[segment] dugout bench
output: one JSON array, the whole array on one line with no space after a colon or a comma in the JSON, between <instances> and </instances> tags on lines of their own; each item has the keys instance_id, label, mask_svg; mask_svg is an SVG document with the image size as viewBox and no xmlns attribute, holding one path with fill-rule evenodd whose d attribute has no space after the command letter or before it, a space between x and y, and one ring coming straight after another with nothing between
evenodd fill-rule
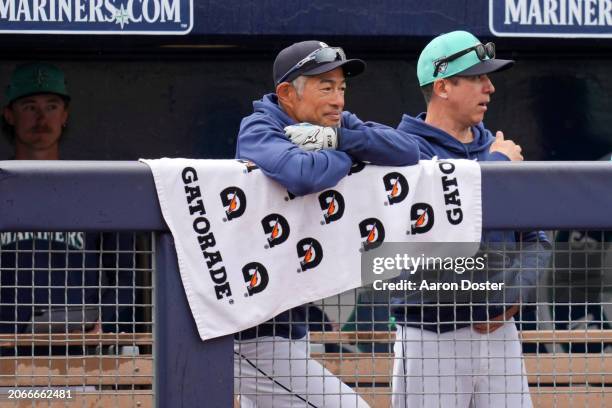
<instances>
[{"instance_id":1,"label":"dugout bench","mask_svg":"<svg viewBox=\"0 0 612 408\"><path fill-rule=\"evenodd\" d=\"M562 408L605 407L612 406L612 354L596 353L536 353L523 355L534 408ZM374 408L387 408L391 406L391 389L394 353L348 353L312 353L311 357L321 362L329 371L338 376L358 393ZM600 343L612 341L612 330L554 330L548 331L539 330L519 332L522 343L548 344L565 343ZM311 343L331 343L341 345L360 343L393 343L395 339L395 332L379 331L380 332L365 331L361 332L310 332L309 339Z\"/></svg>"},{"instance_id":2,"label":"dugout bench","mask_svg":"<svg viewBox=\"0 0 612 408\"><path fill-rule=\"evenodd\" d=\"M0 385L4 390L0 395L0 408L8 408L40 406L49 407L89 407L93 408L120 407L130 407L147 408L153 407L153 374L152 335L148 333L112 334L75 334L21 334L0 335L0 348L9 349L17 347L42 346L46 347L74 345L99 352L96 354L88 352L84 355L20 356L0 357ZM129 354L109 354L108 350L129 350ZM64 390L63 396L49 394L50 392ZM101 350L107 350L107 354L101 354Z\"/></svg>"},{"instance_id":3,"label":"dugout bench","mask_svg":"<svg viewBox=\"0 0 612 408\"><path fill-rule=\"evenodd\" d=\"M73 344L89 347L138 347L139 353L130 355L36 356L0 357L0 386L23 392L39 390L71 389L71 399L56 399L8 398L8 392L0 400L0 408L41 406L50 407L153 407L153 356L146 351L152 348L152 336L148 333L132 334L106 334L0 335L0 347L31 346L62 346ZM612 405L612 355L596 353L575 354L565 353L524 354L524 359L534 407L604 407ZM311 353L312 357L319 361L334 374L350 385L374 408L390 408L393 353L343 353ZM522 342L541 344L568 343L596 343L612 341L612 330L542 331L520 332ZM394 332L310 332L310 342L343 344L366 343L392 343L395 339Z\"/></svg>"}]
</instances>

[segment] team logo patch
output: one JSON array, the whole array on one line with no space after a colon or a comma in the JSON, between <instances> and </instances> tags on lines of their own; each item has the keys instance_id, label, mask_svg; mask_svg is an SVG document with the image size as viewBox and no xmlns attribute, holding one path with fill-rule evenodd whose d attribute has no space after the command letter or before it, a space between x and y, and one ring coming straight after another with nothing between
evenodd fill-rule
<instances>
[{"instance_id":1,"label":"team logo patch","mask_svg":"<svg viewBox=\"0 0 612 408\"><path fill-rule=\"evenodd\" d=\"M348 175L352 175L353 174L358 173L364 169L366 165L364 162L356 161L357 162L353 162L353 163L348 174Z\"/></svg>"},{"instance_id":2,"label":"team logo patch","mask_svg":"<svg viewBox=\"0 0 612 408\"><path fill-rule=\"evenodd\" d=\"M273 213L264 217L261 221L262 226L265 234L267 234L267 240L268 244L264 248L271 248L286 241L289 236L290 232L289 224L285 218L279 214Z\"/></svg>"},{"instance_id":3,"label":"team logo patch","mask_svg":"<svg viewBox=\"0 0 612 408\"><path fill-rule=\"evenodd\" d=\"M243 191L239 188L234 186L230 186L223 190L220 194L221 199L222 203L225 208L225 212L226 216L222 221L229 221L239 217L243 215L246 209L247 202L246 197Z\"/></svg>"},{"instance_id":4,"label":"team logo patch","mask_svg":"<svg viewBox=\"0 0 612 408\"><path fill-rule=\"evenodd\" d=\"M409 190L409 186L408 182L405 177L401 174L397 172L393 172L386 174L383 178L384 185L387 192L387 200L389 201L384 204L387 205L391 205L399 203L403 201L407 197Z\"/></svg>"},{"instance_id":5,"label":"team logo patch","mask_svg":"<svg viewBox=\"0 0 612 408\"><path fill-rule=\"evenodd\" d=\"M262 292L268 286L269 280L268 273L266 269L261 263L255 262L251 262L246 264L242 269L244 280L247 285L246 287L247 291L245 297L251 296L258 293Z\"/></svg>"},{"instance_id":6,"label":"team logo patch","mask_svg":"<svg viewBox=\"0 0 612 408\"><path fill-rule=\"evenodd\" d=\"M384 227L381 221L375 218L367 218L359 223L359 229L361 237L366 239L362 243L362 247L359 251L367 251L379 247L383 243L385 236L385 232Z\"/></svg>"},{"instance_id":7,"label":"team logo patch","mask_svg":"<svg viewBox=\"0 0 612 408\"><path fill-rule=\"evenodd\" d=\"M442 74L445 73L448 67L448 62L443 62L438 65L438 73ZM435 68L435 62L434 64L434 70Z\"/></svg>"},{"instance_id":8,"label":"team logo patch","mask_svg":"<svg viewBox=\"0 0 612 408\"><path fill-rule=\"evenodd\" d=\"M414 203L411 209L411 222L412 220L411 230L408 234L417 234L424 233L430 231L434 224L434 212L432 206L426 203Z\"/></svg>"},{"instance_id":9,"label":"team logo patch","mask_svg":"<svg viewBox=\"0 0 612 408\"><path fill-rule=\"evenodd\" d=\"M323 250L321 245L316 239L312 238L304 238L297 243L297 250L298 258L300 258L300 269L297 270L298 273L311 269L319 265L323 258Z\"/></svg>"},{"instance_id":10,"label":"team logo patch","mask_svg":"<svg viewBox=\"0 0 612 408\"><path fill-rule=\"evenodd\" d=\"M254 163L248 160L238 159L237 161L243 164L246 168L243 172L245 173L249 173L254 170L259 169L259 167Z\"/></svg>"},{"instance_id":11,"label":"team logo patch","mask_svg":"<svg viewBox=\"0 0 612 408\"><path fill-rule=\"evenodd\" d=\"M320 222L322 226L338 220L344 215L345 204L343 196L338 192L334 190L327 190L320 194L318 198L321 209L324 211L324 220Z\"/></svg>"}]
</instances>

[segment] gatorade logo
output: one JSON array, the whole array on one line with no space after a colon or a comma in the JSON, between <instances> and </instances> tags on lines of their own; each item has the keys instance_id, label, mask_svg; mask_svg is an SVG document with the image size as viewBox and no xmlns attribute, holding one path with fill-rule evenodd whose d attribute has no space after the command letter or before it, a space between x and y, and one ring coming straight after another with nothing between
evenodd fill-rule
<instances>
[{"instance_id":1,"label":"gatorade logo","mask_svg":"<svg viewBox=\"0 0 612 408\"><path fill-rule=\"evenodd\" d=\"M324 212L324 220L320 222L322 226L338 220L343 216L345 208L345 204L343 196L338 192L334 190L327 190L319 195L318 199L319 201L320 207Z\"/></svg>"},{"instance_id":2,"label":"gatorade logo","mask_svg":"<svg viewBox=\"0 0 612 408\"><path fill-rule=\"evenodd\" d=\"M405 177L401 174L397 172L393 172L386 174L383 178L384 185L387 192L387 196L388 204L391 205L399 203L403 201L407 197L409 190L409 186L407 181Z\"/></svg>"},{"instance_id":3,"label":"gatorade logo","mask_svg":"<svg viewBox=\"0 0 612 408\"><path fill-rule=\"evenodd\" d=\"M223 190L220 194L221 200L223 205L225 208L226 219L225 217L223 221L230 221L243 215L246 209L247 200L245 195L243 191L239 188L234 186L230 186Z\"/></svg>"},{"instance_id":4,"label":"gatorade logo","mask_svg":"<svg viewBox=\"0 0 612 408\"><path fill-rule=\"evenodd\" d=\"M300 260L300 269L297 270L298 273L311 269L319 265L323 258L323 252L321 244L317 240L313 238L304 238L297 243L297 253Z\"/></svg>"},{"instance_id":5,"label":"gatorade logo","mask_svg":"<svg viewBox=\"0 0 612 408\"><path fill-rule=\"evenodd\" d=\"M242 269L244 280L247 285L246 287L247 291L245 297L260 293L265 290L269 282L268 273L266 269L261 263L256 262L252 262L245 265Z\"/></svg>"},{"instance_id":6,"label":"gatorade logo","mask_svg":"<svg viewBox=\"0 0 612 408\"><path fill-rule=\"evenodd\" d=\"M426 203L414 203L410 211L412 224L410 234L418 234L425 233L431 230L434 224L434 212L432 206Z\"/></svg>"},{"instance_id":7,"label":"gatorade logo","mask_svg":"<svg viewBox=\"0 0 612 408\"><path fill-rule=\"evenodd\" d=\"M286 241L289 236L290 230L289 224L285 218L279 214L273 213L264 217L261 221L262 226L265 234L267 234L267 243L266 248L271 248Z\"/></svg>"},{"instance_id":8,"label":"gatorade logo","mask_svg":"<svg viewBox=\"0 0 612 408\"><path fill-rule=\"evenodd\" d=\"M384 227L381 221L375 218L367 218L359 223L359 229L361 237L366 239L362 244L362 251L367 251L379 247L383 243L385 236L385 232Z\"/></svg>"},{"instance_id":9,"label":"gatorade logo","mask_svg":"<svg viewBox=\"0 0 612 408\"><path fill-rule=\"evenodd\" d=\"M463 219L463 214L461 206L460 192L457 177L453 174L455 171L455 166L453 163L449 162L440 161L438 165L440 170L444 174L441 178L442 186L443 187L447 218L450 224L457 225L461 223Z\"/></svg>"}]
</instances>

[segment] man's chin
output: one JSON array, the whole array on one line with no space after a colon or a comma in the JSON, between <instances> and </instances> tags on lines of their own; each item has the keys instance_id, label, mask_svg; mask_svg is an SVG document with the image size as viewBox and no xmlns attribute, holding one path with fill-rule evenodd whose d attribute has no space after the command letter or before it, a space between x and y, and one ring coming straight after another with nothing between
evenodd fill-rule
<instances>
[{"instance_id":1,"label":"man's chin","mask_svg":"<svg viewBox=\"0 0 612 408\"><path fill-rule=\"evenodd\" d=\"M323 120L321 126L328 127L340 127L340 120Z\"/></svg>"},{"instance_id":2,"label":"man's chin","mask_svg":"<svg viewBox=\"0 0 612 408\"><path fill-rule=\"evenodd\" d=\"M472 126L475 126L482 122L483 122L484 118L485 115L483 114L481 115L476 115L473 117L472 118Z\"/></svg>"}]
</instances>

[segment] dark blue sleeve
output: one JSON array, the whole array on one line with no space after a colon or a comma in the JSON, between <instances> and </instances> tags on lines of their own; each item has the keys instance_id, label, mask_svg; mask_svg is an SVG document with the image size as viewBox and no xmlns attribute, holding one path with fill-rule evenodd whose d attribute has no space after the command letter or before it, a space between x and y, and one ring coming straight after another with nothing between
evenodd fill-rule
<instances>
[{"instance_id":1,"label":"dark blue sleeve","mask_svg":"<svg viewBox=\"0 0 612 408\"><path fill-rule=\"evenodd\" d=\"M529 231L527 232L519 232L515 233L515 237L517 242L540 242L545 247L552 248L552 247L548 238L544 231Z\"/></svg>"},{"instance_id":2,"label":"dark blue sleeve","mask_svg":"<svg viewBox=\"0 0 612 408\"><path fill-rule=\"evenodd\" d=\"M340 143L338 149L347 153L359 161L366 161L376 165L403 166L417 164L419 159L419 148L415 140L409 135L387 126L373 122L363 122L353 114L346 111L343 115L342 126L340 130Z\"/></svg>"},{"instance_id":3,"label":"dark blue sleeve","mask_svg":"<svg viewBox=\"0 0 612 408\"><path fill-rule=\"evenodd\" d=\"M487 161L510 161L509 157L508 157L504 154L498 151L497 151L490 153L488 157L487 156Z\"/></svg>"},{"instance_id":4,"label":"dark blue sleeve","mask_svg":"<svg viewBox=\"0 0 612 408\"><path fill-rule=\"evenodd\" d=\"M543 231L520 232L517 242L519 253L518 261L519 259L520 283L523 302L534 302L533 296L535 292L537 284L540 279L541 274L550 268L552 255L552 247L546 235Z\"/></svg>"},{"instance_id":5,"label":"dark blue sleeve","mask_svg":"<svg viewBox=\"0 0 612 408\"><path fill-rule=\"evenodd\" d=\"M268 176L282 185L289 191L296 195L303 195L324 190L334 186L348 173L353 162L349 155L341 151L328 150L314 151L305 151L294 144L285 136L283 128L272 120L264 115L256 113L244 119L238 136L236 158L247 159L255 163Z\"/></svg>"}]
</instances>

